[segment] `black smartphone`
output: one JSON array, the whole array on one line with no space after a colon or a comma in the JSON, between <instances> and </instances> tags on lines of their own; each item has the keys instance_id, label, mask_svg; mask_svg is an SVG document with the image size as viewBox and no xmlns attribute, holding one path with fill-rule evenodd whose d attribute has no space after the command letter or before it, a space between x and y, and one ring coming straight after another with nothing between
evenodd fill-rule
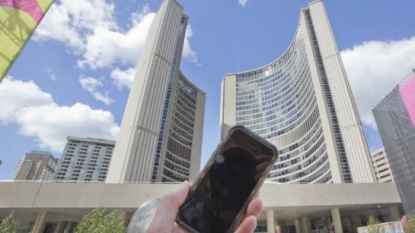
<instances>
[{"instance_id":1,"label":"black smartphone","mask_svg":"<svg viewBox=\"0 0 415 233\"><path fill-rule=\"evenodd\" d=\"M187 230L193 233L217 233L234 232L242 219L249 203L255 194L259 189L278 158L278 152L275 146L246 128L242 126L235 126L230 129L225 140L217 148L196 180L191 187L187 199L180 208L176 220L177 223Z\"/></svg>"}]
</instances>

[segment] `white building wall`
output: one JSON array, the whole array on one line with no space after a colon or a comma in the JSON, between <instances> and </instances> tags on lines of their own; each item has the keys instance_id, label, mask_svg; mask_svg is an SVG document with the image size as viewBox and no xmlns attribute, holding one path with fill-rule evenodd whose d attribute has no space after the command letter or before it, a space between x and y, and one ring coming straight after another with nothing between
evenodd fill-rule
<instances>
[{"instance_id":1,"label":"white building wall","mask_svg":"<svg viewBox=\"0 0 415 233\"><path fill-rule=\"evenodd\" d=\"M393 174L390 167L389 161L386 155L384 148L381 148L377 150L372 152L370 157L376 178L379 183L383 183L394 182L394 179Z\"/></svg>"},{"instance_id":2,"label":"white building wall","mask_svg":"<svg viewBox=\"0 0 415 233\"><path fill-rule=\"evenodd\" d=\"M174 0L164 0L150 26L145 45L138 64L137 73L131 88L121 125L119 134L107 178L106 183L141 182L148 182L158 180L161 176L157 176L163 168L167 140L163 140L162 153L156 159L156 154L163 118L166 120L163 138L167 139L174 103L176 98L174 93L180 73L179 69L187 20L187 16L183 14L183 8ZM195 169L192 173L193 177L200 166L202 132L198 132L194 139L195 148L193 149ZM198 110L199 114L194 124L198 131L203 131L203 116L199 116L204 113L204 96L203 103L198 103L203 110ZM168 107L169 115L163 115L169 87L171 88ZM170 80L174 80L174 84L169 86ZM154 168L158 163L158 169Z\"/></svg>"},{"instance_id":3,"label":"white building wall","mask_svg":"<svg viewBox=\"0 0 415 233\"><path fill-rule=\"evenodd\" d=\"M330 123L328 111L325 101L321 80L320 80L312 44L310 39L307 39L304 41L307 52L308 60L309 58L310 71L312 75L312 80L314 88L317 101L318 108L324 136L329 158L330 168L332 171L333 183L344 183L340 165L339 157L338 157L331 124ZM301 33L305 34L304 35L306 39L311 37L306 20L305 13L303 9L300 16L300 23Z\"/></svg>"},{"instance_id":4,"label":"white building wall","mask_svg":"<svg viewBox=\"0 0 415 233\"><path fill-rule=\"evenodd\" d=\"M236 75L228 75L222 80L222 84L221 89L222 90L221 97L221 108L220 113L221 111L220 122L220 138L221 142L227 135L229 129L236 124Z\"/></svg>"},{"instance_id":5,"label":"white building wall","mask_svg":"<svg viewBox=\"0 0 415 233\"><path fill-rule=\"evenodd\" d=\"M12 210L24 221L35 221L39 212L45 211L49 213L47 217L47 222L72 221L80 221L84 215L93 209L104 206L109 209L121 209L131 215L142 204L154 198L158 198L177 189L179 184L137 184L71 183L8 182L0 184L0 219L8 216ZM304 216L318 216L328 214L333 207L346 211L355 209L358 214L366 210L372 210L379 211L378 206L386 207L399 205L401 201L395 184L357 184L309 185L288 185L283 188L279 185L271 184L264 184L260 190L260 198L263 203L264 211L275 210L275 215L278 220L284 219L289 220Z\"/></svg>"},{"instance_id":6,"label":"white building wall","mask_svg":"<svg viewBox=\"0 0 415 233\"><path fill-rule=\"evenodd\" d=\"M324 65L326 73L329 83L339 123L341 128L343 140L354 184L355 183L371 183L375 182L374 175L370 166L370 162L367 157L369 153L359 117L344 67L331 28L324 6L322 1L315 1L309 5L310 12Z\"/></svg>"},{"instance_id":7,"label":"white building wall","mask_svg":"<svg viewBox=\"0 0 415 233\"><path fill-rule=\"evenodd\" d=\"M154 164L154 158L161 121L168 82L172 71L172 65L178 36L178 31L182 16L182 7L176 2L172 0L165 0L162 4L151 25L143 51L138 64L138 70L130 91L114 153L107 178L107 182L112 183L121 183L127 181L150 181Z\"/></svg>"},{"instance_id":8,"label":"white building wall","mask_svg":"<svg viewBox=\"0 0 415 233\"><path fill-rule=\"evenodd\" d=\"M115 143L114 141L100 139L86 138L81 138L68 136L66 145L63 153L55 172L54 180L60 182L70 181L73 182L104 182L107 176L110 161Z\"/></svg>"},{"instance_id":9,"label":"white building wall","mask_svg":"<svg viewBox=\"0 0 415 233\"><path fill-rule=\"evenodd\" d=\"M194 137L192 151L191 160L190 175L189 179L190 181L194 181L196 179L200 172L201 162L202 142L203 134L203 126L205 111L205 97L206 99L205 93L199 91L197 97L196 113L195 120L196 124L195 125L193 137Z\"/></svg>"}]
</instances>

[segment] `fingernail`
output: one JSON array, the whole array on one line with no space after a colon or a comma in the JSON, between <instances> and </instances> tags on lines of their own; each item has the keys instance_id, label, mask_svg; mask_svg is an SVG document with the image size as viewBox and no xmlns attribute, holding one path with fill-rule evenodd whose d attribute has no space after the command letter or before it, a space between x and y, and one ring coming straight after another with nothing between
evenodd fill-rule
<instances>
[{"instance_id":1,"label":"fingernail","mask_svg":"<svg viewBox=\"0 0 415 233\"><path fill-rule=\"evenodd\" d=\"M189 182L188 181L184 181L184 182L180 184L177 190L182 190L186 188L187 188Z\"/></svg>"},{"instance_id":2,"label":"fingernail","mask_svg":"<svg viewBox=\"0 0 415 233\"><path fill-rule=\"evenodd\" d=\"M190 182L186 181L182 183L177 187L176 192L177 193L179 193L183 191L183 188L184 190L187 186L187 182L188 183Z\"/></svg>"}]
</instances>

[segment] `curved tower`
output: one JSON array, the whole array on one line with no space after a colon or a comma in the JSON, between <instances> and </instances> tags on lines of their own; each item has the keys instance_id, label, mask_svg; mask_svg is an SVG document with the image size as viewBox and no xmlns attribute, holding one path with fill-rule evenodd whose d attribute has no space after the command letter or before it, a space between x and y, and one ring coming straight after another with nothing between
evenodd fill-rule
<instances>
[{"instance_id":1,"label":"curved tower","mask_svg":"<svg viewBox=\"0 0 415 233\"><path fill-rule=\"evenodd\" d=\"M187 180L193 180L199 172L200 168L201 146L204 115L205 93L192 84L180 71L180 65L188 18L183 12L182 6L174 0L164 0L151 24L147 37L146 42L138 63L136 76L132 85L124 113L119 134L114 150L106 181L108 183L141 182L179 182Z\"/></svg>"},{"instance_id":2,"label":"curved tower","mask_svg":"<svg viewBox=\"0 0 415 233\"><path fill-rule=\"evenodd\" d=\"M358 115L348 81L322 1L316 1L309 4L308 8L302 9L297 30L291 43L286 51L277 59L269 64L259 68L247 71L229 74L224 77L222 84L221 123L221 138L225 136L229 127L236 124L244 125L276 145L280 152L280 158L269 175L268 182L285 183L368 183L376 182L368 158L368 150Z\"/></svg>"}]
</instances>

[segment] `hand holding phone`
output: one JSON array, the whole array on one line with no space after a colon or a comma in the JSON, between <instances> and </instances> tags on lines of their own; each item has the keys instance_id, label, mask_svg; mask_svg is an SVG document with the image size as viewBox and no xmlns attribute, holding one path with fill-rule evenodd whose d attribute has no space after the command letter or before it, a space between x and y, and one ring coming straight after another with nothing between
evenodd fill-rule
<instances>
[{"instance_id":1,"label":"hand holding phone","mask_svg":"<svg viewBox=\"0 0 415 233\"><path fill-rule=\"evenodd\" d=\"M190 189L189 194L183 205L181 205L176 221L180 225L191 232L200 233L218 233L233 232L241 222L244 216L249 203L261 186L271 168L274 164L278 156L277 149L273 145L242 126L236 126L231 129L226 139L222 142Z\"/></svg>"},{"instance_id":2,"label":"hand holding phone","mask_svg":"<svg viewBox=\"0 0 415 233\"><path fill-rule=\"evenodd\" d=\"M179 208L184 202L189 192L189 182L183 182L177 190L164 195L158 203L158 206L156 211L151 222L148 226L141 226L139 222L137 226L131 222L128 229L128 233L158 233L162 232L164 233L183 232L183 229L175 223L175 221ZM255 230L257 218L260 214L262 210L262 202L258 199L256 195L251 201L248 206L247 210L244 217L243 216L242 222L234 233L251 233Z\"/></svg>"}]
</instances>

